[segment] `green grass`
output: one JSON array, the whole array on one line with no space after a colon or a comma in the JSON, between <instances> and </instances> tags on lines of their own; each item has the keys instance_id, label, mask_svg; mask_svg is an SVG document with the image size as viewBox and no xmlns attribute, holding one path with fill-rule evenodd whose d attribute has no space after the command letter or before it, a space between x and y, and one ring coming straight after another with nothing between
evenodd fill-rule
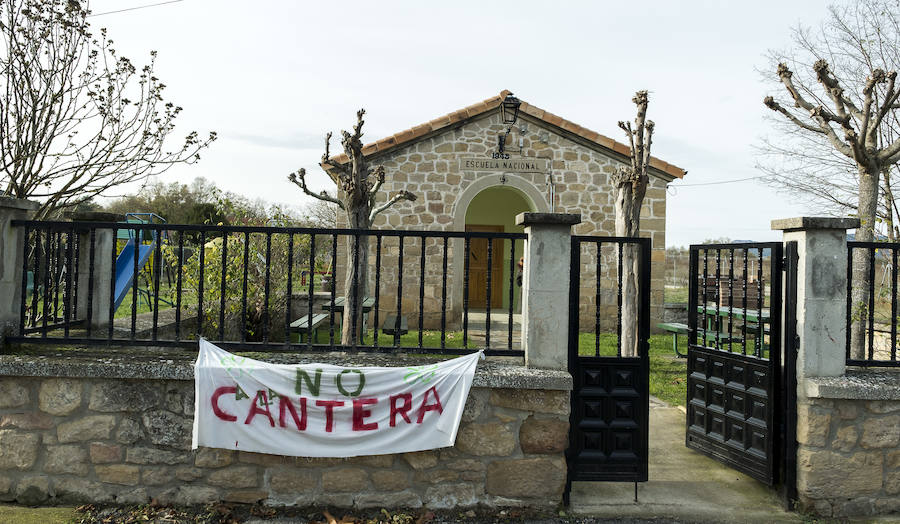
<instances>
[{"instance_id":1,"label":"green grass","mask_svg":"<svg viewBox=\"0 0 900 524\"><path fill-rule=\"evenodd\" d=\"M649 342L650 348L649 352L650 366L649 388L650 394L671 405L685 405L686 395L686 359L677 359L672 348L672 335L651 335ZM599 339L599 355L604 356L616 356L616 336L612 333L601 333ZM597 338L591 333L582 333L579 337L579 354L587 356L595 355L597 350ZM687 349L687 337L679 336L679 348Z\"/></svg>"},{"instance_id":2,"label":"green grass","mask_svg":"<svg viewBox=\"0 0 900 524\"><path fill-rule=\"evenodd\" d=\"M11 524L40 524L63 523L74 522L78 515L74 507L26 507L9 504L0 504L0 522Z\"/></svg>"},{"instance_id":3,"label":"green grass","mask_svg":"<svg viewBox=\"0 0 900 524\"><path fill-rule=\"evenodd\" d=\"M688 303L688 286L670 286L666 285L664 289L664 303Z\"/></svg>"}]
</instances>

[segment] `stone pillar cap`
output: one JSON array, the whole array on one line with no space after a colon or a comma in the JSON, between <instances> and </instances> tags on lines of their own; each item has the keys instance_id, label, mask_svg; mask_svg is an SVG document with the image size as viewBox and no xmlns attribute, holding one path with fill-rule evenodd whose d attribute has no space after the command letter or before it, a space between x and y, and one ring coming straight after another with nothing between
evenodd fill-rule
<instances>
[{"instance_id":1,"label":"stone pillar cap","mask_svg":"<svg viewBox=\"0 0 900 524\"><path fill-rule=\"evenodd\" d=\"M100 222L120 222L125 220L125 215L121 214L101 211L68 211L63 213L63 217L70 220L75 221Z\"/></svg>"},{"instance_id":2,"label":"stone pillar cap","mask_svg":"<svg viewBox=\"0 0 900 524\"><path fill-rule=\"evenodd\" d=\"M6 196L0 196L0 208L4 208L26 210L36 210L40 205L39 203L34 201Z\"/></svg>"},{"instance_id":3,"label":"stone pillar cap","mask_svg":"<svg viewBox=\"0 0 900 524\"><path fill-rule=\"evenodd\" d=\"M516 225L524 226L541 225L552 225L569 226L581 223L581 214L557 213L538 213L527 212L516 215Z\"/></svg>"},{"instance_id":4,"label":"stone pillar cap","mask_svg":"<svg viewBox=\"0 0 900 524\"><path fill-rule=\"evenodd\" d=\"M858 228L860 226L860 222L858 218L844 217L837 218L833 217L792 217L794 218L776 219L771 221L771 230L798 231L822 229L838 229L842 230Z\"/></svg>"}]
</instances>

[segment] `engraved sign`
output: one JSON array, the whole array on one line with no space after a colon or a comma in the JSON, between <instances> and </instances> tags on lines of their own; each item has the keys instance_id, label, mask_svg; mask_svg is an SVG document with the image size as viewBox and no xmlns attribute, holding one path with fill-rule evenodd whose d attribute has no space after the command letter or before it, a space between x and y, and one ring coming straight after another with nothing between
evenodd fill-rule
<instances>
[{"instance_id":1,"label":"engraved sign","mask_svg":"<svg viewBox=\"0 0 900 524\"><path fill-rule=\"evenodd\" d=\"M494 171L514 173L547 173L547 159L542 158L524 157L513 157L508 159L478 158L461 158L459 161L459 167L460 171Z\"/></svg>"}]
</instances>

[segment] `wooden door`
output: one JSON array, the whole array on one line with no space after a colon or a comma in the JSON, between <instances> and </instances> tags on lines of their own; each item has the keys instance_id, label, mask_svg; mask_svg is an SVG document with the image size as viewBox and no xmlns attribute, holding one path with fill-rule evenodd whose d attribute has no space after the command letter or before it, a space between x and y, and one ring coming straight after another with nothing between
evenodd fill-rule
<instances>
[{"instance_id":1,"label":"wooden door","mask_svg":"<svg viewBox=\"0 0 900 524\"><path fill-rule=\"evenodd\" d=\"M488 238L472 238L470 242L469 263L469 308L487 308L488 246ZM503 239L494 239L492 243L491 266L491 308L502 308L503 272ZM504 232L503 226L487 225L465 225L465 231L490 232Z\"/></svg>"}]
</instances>

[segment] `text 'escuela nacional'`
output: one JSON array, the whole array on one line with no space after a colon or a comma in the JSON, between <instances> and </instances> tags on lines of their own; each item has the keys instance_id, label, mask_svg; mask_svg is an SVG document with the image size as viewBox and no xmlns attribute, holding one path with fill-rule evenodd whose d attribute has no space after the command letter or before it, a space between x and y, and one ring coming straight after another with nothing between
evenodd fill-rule
<instances>
[{"instance_id":1,"label":"text 'escuela nacional'","mask_svg":"<svg viewBox=\"0 0 900 524\"><path fill-rule=\"evenodd\" d=\"M547 166L546 159L530 158L495 159L485 158L463 158L459 160L461 171L498 171L524 173L542 173L547 171Z\"/></svg>"}]
</instances>

